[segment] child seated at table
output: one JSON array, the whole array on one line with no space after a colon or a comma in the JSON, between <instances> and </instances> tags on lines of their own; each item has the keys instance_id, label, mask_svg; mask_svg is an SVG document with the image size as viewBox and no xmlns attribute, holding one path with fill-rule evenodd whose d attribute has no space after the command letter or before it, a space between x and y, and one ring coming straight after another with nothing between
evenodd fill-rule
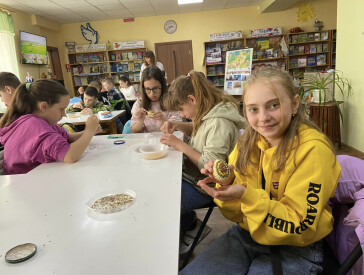
<instances>
[{"instance_id":1,"label":"child seated at table","mask_svg":"<svg viewBox=\"0 0 364 275\"><path fill-rule=\"evenodd\" d=\"M6 107L10 106L11 103L16 89L21 83L17 76L12 73L8 72L0 72L0 96L2 101L6 106Z\"/></svg>"},{"instance_id":2,"label":"child seated at table","mask_svg":"<svg viewBox=\"0 0 364 275\"><path fill-rule=\"evenodd\" d=\"M120 90L127 100L134 100L136 99L136 95L134 86L132 84L129 78L125 76L120 76L119 81L120 87L119 91Z\"/></svg>"},{"instance_id":3,"label":"child seated at table","mask_svg":"<svg viewBox=\"0 0 364 275\"><path fill-rule=\"evenodd\" d=\"M140 98L134 103L132 110L131 128L133 133L151 132L160 131L160 128L165 121L182 121L179 112L167 112L161 99L166 92L167 94L166 80L162 71L156 66L149 66L142 72L142 84L141 86L142 90Z\"/></svg>"},{"instance_id":4,"label":"child seated at table","mask_svg":"<svg viewBox=\"0 0 364 275\"><path fill-rule=\"evenodd\" d=\"M65 115L65 110L69 102L70 97L64 86L54 80L42 79L31 83L21 84L16 90L12 103L0 121L0 136L1 142L4 146L4 170L5 174L23 174L28 172L43 163L52 162L59 160L69 163L73 163L77 161L85 150L93 136L102 130L98 122L97 116L91 115L86 122L86 127L84 131L79 133L69 134L62 128L57 126L57 122Z\"/></svg>"},{"instance_id":5,"label":"child seated at table","mask_svg":"<svg viewBox=\"0 0 364 275\"><path fill-rule=\"evenodd\" d=\"M114 82L112 78L106 78L102 80L102 84L103 90L108 92L108 99L112 106L115 110L125 110L126 112L125 114L120 117L120 119L123 125L131 118L131 109L129 104L122 93L114 87Z\"/></svg>"},{"instance_id":6,"label":"child seated at table","mask_svg":"<svg viewBox=\"0 0 364 275\"><path fill-rule=\"evenodd\" d=\"M92 114L92 113L96 114L100 111L112 111L113 109L112 107L108 105L104 105L103 102L98 101L99 94L96 88L91 86L90 86L85 89L85 90L83 98L83 101L74 104L66 109L66 113L76 112L80 112L83 114Z\"/></svg>"}]
</instances>

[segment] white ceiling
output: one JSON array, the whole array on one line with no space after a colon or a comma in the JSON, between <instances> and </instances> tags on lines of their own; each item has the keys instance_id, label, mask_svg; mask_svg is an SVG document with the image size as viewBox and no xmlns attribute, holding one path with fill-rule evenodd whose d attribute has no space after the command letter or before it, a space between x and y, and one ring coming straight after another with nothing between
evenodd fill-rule
<instances>
[{"instance_id":1,"label":"white ceiling","mask_svg":"<svg viewBox=\"0 0 364 275\"><path fill-rule=\"evenodd\" d=\"M0 0L0 3L10 8L22 11L29 14L35 14L52 20L61 23L66 23L115 19L121 19L125 18L164 15L193 12L222 9L246 6L258 6L264 0L204 0L203 3L180 5L177 4L178 0Z\"/></svg>"}]
</instances>

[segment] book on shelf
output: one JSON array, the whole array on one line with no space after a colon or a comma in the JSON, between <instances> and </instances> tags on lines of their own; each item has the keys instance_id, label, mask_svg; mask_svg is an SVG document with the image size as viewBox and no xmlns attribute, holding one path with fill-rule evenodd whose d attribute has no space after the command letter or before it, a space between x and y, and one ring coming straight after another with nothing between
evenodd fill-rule
<instances>
[{"instance_id":1,"label":"book on shelf","mask_svg":"<svg viewBox=\"0 0 364 275\"><path fill-rule=\"evenodd\" d=\"M140 62L136 62L135 61L134 66L135 71L140 71L141 69L142 63Z\"/></svg>"},{"instance_id":2,"label":"book on shelf","mask_svg":"<svg viewBox=\"0 0 364 275\"><path fill-rule=\"evenodd\" d=\"M218 85L224 85L224 77L219 77L218 80Z\"/></svg>"},{"instance_id":3,"label":"book on shelf","mask_svg":"<svg viewBox=\"0 0 364 275\"><path fill-rule=\"evenodd\" d=\"M138 83L134 83L136 84L133 84L135 91L140 91L140 84Z\"/></svg>"},{"instance_id":4,"label":"book on shelf","mask_svg":"<svg viewBox=\"0 0 364 275\"><path fill-rule=\"evenodd\" d=\"M298 53L301 54L305 52L305 46L301 45L303 46L299 46L298 49Z\"/></svg>"},{"instance_id":5,"label":"book on shelf","mask_svg":"<svg viewBox=\"0 0 364 275\"><path fill-rule=\"evenodd\" d=\"M316 53L316 44L310 44L310 53Z\"/></svg>"},{"instance_id":6,"label":"book on shelf","mask_svg":"<svg viewBox=\"0 0 364 275\"><path fill-rule=\"evenodd\" d=\"M298 67L306 67L307 65L307 57L305 56L301 57L298 57Z\"/></svg>"},{"instance_id":7,"label":"book on shelf","mask_svg":"<svg viewBox=\"0 0 364 275\"><path fill-rule=\"evenodd\" d=\"M76 57L76 63L83 63L83 55L81 54L77 54Z\"/></svg>"},{"instance_id":8,"label":"book on shelf","mask_svg":"<svg viewBox=\"0 0 364 275\"><path fill-rule=\"evenodd\" d=\"M122 71L127 72L128 70L128 63L122 63Z\"/></svg>"},{"instance_id":9,"label":"book on shelf","mask_svg":"<svg viewBox=\"0 0 364 275\"><path fill-rule=\"evenodd\" d=\"M115 54L111 54L110 57L110 61L116 61L116 55Z\"/></svg>"},{"instance_id":10,"label":"book on shelf","mask_svg":"<svg viewBox=\"0 0 364 275\"><path fill-rule=\"evenodd\" d=\"M133 53L132 52L128 52L127 54L128 60L133 60Z\"/></svg>"},{"instance_id":11,"label":"book on shelf","mask_svg":"<svg viewBox=\"0 0 364 275\"><path fill-rule=\"evenodd\" d=\"M298 37L298 42L300 43L307 42L308 40L308 34L306 33L302 33L304 34L299 34Z\"/></svg>"},{"instance_id":12,"label":"book on shelf","mask_svg":"<svg viewBox=\"0 0 364 275\"><path fill-rule=\"evenodd\" d=\"M116 55L116 61L121 61L121 55L122 54L118 53Z\"/></svg>"},{"instance_id":13,"label":"book on shelf","mask_svg":"<svg viewBox=\"0 0 364 275\"><path fill-rule=\"evenodd\" d=\"M117 72L117 64L110 64L110 71L113 72Z\"/></svg>"},{"instance_id":14,"label":"book on shelf","mask_svg":"<svg viewBox=\"0 0 364 275\"><path fill-rule=\"evenodd\" d=\"M133 82L134 80L134 74L130 74L129 76L129 80Z\"/></svg>"},{"instance_id":15,"label":"book on shelf","mask_svg":"<svg viewBox=\"0 0 364 275\"><path fill-rule=\"evenodd\" d=\"M142 51L138 51L137 54L137 59L143 59L143 52Z\"/></svg>"},{"instance_id":16,"label":"book on shelf","mask_svg":"<svg viewBox=\"0 0 364 275\"><path fill-rule=\"evenodd\" d=\"M88 55L83 55L83 61L80 63L88 63L89 61Z\"/></svg>"},{"instance_id":17,"label":"book on shelf","mask_svg":"<svg viewBox=\"0 0 364 275\"><path fill-rule=\"evenodd\" d=\"M137 52L134 52L132 53L133 59L138 59L138 57Z\"/></svg>"},{"instance_id":18,"label":"book on shelf","mask_svg":"<svg viewBox=\"0 0 364 275\"><path fill-rule=\"evenodd\" d=\"M290 61L290 67L293 68L297 68L298 66L298 58L291 58Z\"/></svg>"},{"instance_id":19,"label":"book on shelf","mask_svg":"<svg viewBox=\"0 0 364 275\"><path fill-rule=\"evenodd\" d=\"M310 45L308 44L306 45L304 45L304 53L310 53Z\"/></svg>"},{"instance_id":20,"label":"book on shelf","mask_svg":"<svg viewBox=\"0 0 364 275\"><path fill-rule=\"evenodd\" d=\"M225 65L217 65L215 68L217 76L218 75L223 75L225 73L224 66Z\"/></svg>"},{"instance_id":21,"label":"book on shelf","mask_svg":"<svg viewBox=\"0 0 364 275\"><path fill-rule=\"evenodd\" d=\"M81 84L84 85L88 85L87 77L80 77L81 79Z\"/></svg>"},{"instance_id":22,"label":"book on shelf","mask_svg":"<svg viewBox=\"0 0 364 275\"><path fill-rule=\"evenodd\" d=\"M316 66L316 56L308 56L307 59L307 66Z\"/></svg>"},{"instance_id":23,"label":"book on shelf","mask_svg":"<svg viewBox=\"0 0 364 275\"><path fill-rule=\"evenodd\" d=\"M207 69L207 75L215 75L216 73L215 66L208 66Z\"/></svg>"},{"instance_id":24,"label":"book on shelf","mask_svg":"<svg viewBox=\"0 0 364 275\"><path fill-rule=\"evenodd\" d=\"M72 70L72 74L74 75L78 75L78 67L73 67Z\"/></svg>"},{"instance_id":25,"label":"book on shelf","mask_svg":"<svg viewBox=\"0 0 364 275\"><path fill-rule=\"evenodd\" d=\"M321 40L321 36L320 33L316 33L314 34L315 36L315 41L320 41Z\"/></svg>"},{"instance_id":26,"label":"book on shelf","mask_svg":"<svg viewBox=\"0 0 364 275\"><path fill-rule=\"evenodd\" d=\"M140 74L138 73L136 74L134 74L134 80L135 82L140 81Z\"/></svg>"},{"instance_id":27,"label":"book on shelf","mask_svg":"<svg viewBox=\"0 0 364 275\"><path fill-rule=\"evenodd\" d=\"M127 52L123 52L122 55L122 60L125 60L123 61L128 60Z\"/></svg>"},{"instance_id":28,"label":"book on shelf","mask_svg":"<svg viewBox=\"0 0 364 275\"><path fill-rule=\"evenodd\" d=\"M214 43L210 44L206 44L205 54L206 56L206 63L217 63L222 61L221 56L221 44L219 43Z\"/></svg>"},{"instance_id":29,"label":"book on shelf","mask_svg":"<svg viewBox=\"0 0 364 275\"><path fill-rule=\"evenodd\" d=\"M314 41L315 39L314 33L309 33L307 37L307 41Z\"/></svg>"},{"instance_id":30,"label":"book on shelf","mask_svg":"<svg viewBox=\"0 0 364 275\"><path fill-rule=\"evenodd\" d=\"M322 32L321 33L321 40L328 40L328 31L324 31Z\"/></svg>"},{"instance_id":31,"label":"book on shelf","mask_svg":"<svg viewBox=\"0 0 364 275\"><path fill-rule=\"evenodd\" d=\"M299 46L294 46L293 54L294 53L295 54L299 54Z\"/></svg>"},{"instance_id":32,"label":"book on shelf","mask_svg":"<svg viewBox=\"0 0 364 275\"><path fill-rule=\"evenodd\" d=\"M324 52L328 52L328 44L326 43L325 42L322 46L322 51Z\"/></svg>"},{"instance_id":33,"label":"book on shelf","mask_svg":"<svg viewBox=\"0 0 364 275\"><path fill-rule=\"evenodd\" d=\"M93 66L91 67L90 68L90 73L99 73L99 66Z\"/></svg>"},{"instance_id":34,"label":"book on shelf","mask_svg":"<svg viewBox=\"0 0 364 275\"><path fill-rule=\"evenodd\" d=\"M296 48L292 45L290 46L289 47L289 53L290 55L294 54L294 48Z\"/></svg>"},{"instance_id":35,"label":"book on shelf","mask_svg":"<svg viewBox=\"0 0 364 275\"><path fill-rule=\"evenodd\" d=\"M316 47L316 51L317 53L321 53L322 51L322 44L317 44Z\"/></svg>"},{"instance_id":36,"label":"book on shelf","mask_svg":"<svg viewBox=\"0 0 364 275\"><path fill-rule=\"evenodd\" d=\"M317 65L326 65L326 53L322 53L324 54L317 54Z\"/></svg>"},{"instance_id":37,"label":"book on shelf","mask_svg":"<svg viewBox=\"0 0 364 275\"><path fill-rule=\"evenodd\" d=\"M98 58L98 62L101 62L106 61L106 55L103 53L98 53L96 54Z\"/></svg>"},{"instance_id":38,"label":"book on shelf","mask_svg":"<svg viewBox=\"0 0 364 275\"><path fill-rule=\"evenodd\" d=\"M118 75L113 75L112 77L113 81L115 84L118 83L119 79Z\"/></svg>"},{"instance_id":39,"label":"book on shelf","mask_svg":"<svg viewBox=\"0 0 364 275\"><path fill-rule=\"evenodd\" d=\"M81 77L77 77L79 76L75 77L74 78L74 82L75 86L82 86L81 79Z\"/></svg>"},{"instance_id":40,"label":"book on shelf","mask_svg":"<svg viewBox=\"0 0 364 275\"><path fill-rule=\"evenodd\" d=\"M135 63L132 62L128 63L128 71L134 71L134 64Z\"/></svg>"},{"instance_id":41,"label":"book on shelf","mask_svg":"<svg viewBox=\"0 0 364 275\"><path fill-rule=\"evenodd\" d=\"M123 72L123 65L122 64L118 64L116 65L117 69L116 71L119 72Z\"/></svg>"},{"instance_id":42,"label":"book on shelf","mask_svg":"<svg viewBox=\"0 0 364 275\"><path fill-rule=\"evenodd\" d=\"M267 58L273 58L274 57L273 53L273 49L266 49Z\"/></svg>"},{"instance_id":43,"label":"book on shelf","mask_svg":"<svg viewBox=\"0 0 364 275\"><path fill-rule=\"evenodd\" d=\"M86 65L84 66L83 67L83 72L84 74L88 74L92 72L92 67Z\"/></svg>"},{"instance_id":44,"label":"book on shelf","mask_svg":"<svg viewBox=\"0 0 364 275\"><path fill-rule=\"evenodd\" d=\"M77 68L78 70L78 74L83 74L84 72L83 71L83 67L82 66L78 66Z\"/></svg>"},{"instance_id":45,"label":"book on shelf","mask_svg":"<svg viewBox=\"0 0 364 275\"><path fill-rule=\"evenodd\" d=\"M292 35L291 38L291 43L297 43L298 41L298 35Z\"/></svg>"}]
</instances>

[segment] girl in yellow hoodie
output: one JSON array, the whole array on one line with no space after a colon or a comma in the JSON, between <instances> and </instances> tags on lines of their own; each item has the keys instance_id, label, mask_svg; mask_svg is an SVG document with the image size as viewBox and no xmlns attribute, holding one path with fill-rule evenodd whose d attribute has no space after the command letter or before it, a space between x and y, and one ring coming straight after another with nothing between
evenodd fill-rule
<instances>
[{"instance_id":1,"label":"girl in yellow hoodie","mask_svg":"<svg viewBox=\"0 0 364 275\"><path fill-rule=\"evenodd\" d=\"M280 70L266 67L254 71L245 85L243 94L244 112L248 125L244 134L239 139L237 145L229 157L231 176L226 182L218 182L212 174L214 160L209 162L200 171L209 176L197 184L214 198L224 216L238 224L223 235L179 274L280 274L315 274L322 271L322 239L331 232L333 224L333 219L328 201L334 194L341 171L330 143L315 125L305 118L304 106L300 104L299 98L290 75ZM211 182L217 182L216 188L207 185Z\"/></svg>"}]
</instances>

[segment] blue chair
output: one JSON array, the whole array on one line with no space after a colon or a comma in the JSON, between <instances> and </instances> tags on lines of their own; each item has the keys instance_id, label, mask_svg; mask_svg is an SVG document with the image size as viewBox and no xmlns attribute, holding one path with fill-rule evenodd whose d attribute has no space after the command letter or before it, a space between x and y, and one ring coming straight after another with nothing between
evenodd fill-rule
<instances>
[{"instance_id":1,"label":"blue chair","mask_svg":"<svg viewBox=\"0 0 364 275\"><path fill-rule=\"evenodd\" d=\"M132 120L129 120L125 123L122 134L131 134L132 132L130 125L131 121Z\"/></svg>"}]
</instances>

